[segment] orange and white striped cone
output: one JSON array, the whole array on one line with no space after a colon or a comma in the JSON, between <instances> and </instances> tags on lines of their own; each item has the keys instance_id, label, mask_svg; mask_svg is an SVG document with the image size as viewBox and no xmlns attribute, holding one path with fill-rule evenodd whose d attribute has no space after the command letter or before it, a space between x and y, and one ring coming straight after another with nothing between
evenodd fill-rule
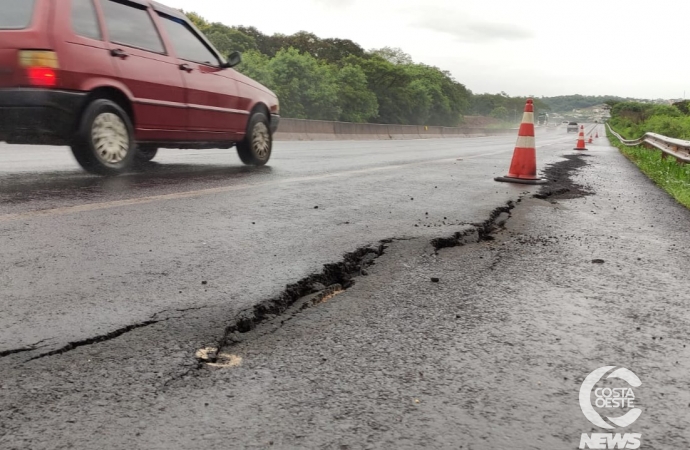
<instances>
[{"instance_id":1,"label":"orange and white striped cone","mask_svg":"<svg viewBox=\"0 0 690 450\"><path fill-rule=\"evenodd\" d=\"M597 130L595 137L597 140L599 137L598 131Z\"/></svg>"},{"instance_id":2,"label":"orange and white striped cone","mask_svg":"<svg viewBox=\"0 0 690 450\"><path fill-rule=\"evenodd\" d=\"M508 175L504 177L496 177L495 181L534 185L547 183L547 180L538 178L536 166L536 148L534 118L534 107L532 99L528 99L526 104L522 121L519 131L518 138Z\"/></svg>"},{"instance_id":3,"label":"orange and white striped cone","mask_svg":"<svg viewBox=\"0 0 690 450\"><path fill-rule=\"evenodd\" d=\"M589 140L588 138L588 143L591 144L593 143L593 138L590 134Z\"/></svg>"},{"instance_id":4,"label":"orange and white striped cone","mask_svg":"<svg viewBox=\"0 0 690 450\"><path fill-rule=\"evenodd\" d=\"M584 126L581 126L579 137L577 144L577 147L573 149L576 150L580 150L578 151L588 150L586 147L584 130Z\"/></svg>"}]
</instances>

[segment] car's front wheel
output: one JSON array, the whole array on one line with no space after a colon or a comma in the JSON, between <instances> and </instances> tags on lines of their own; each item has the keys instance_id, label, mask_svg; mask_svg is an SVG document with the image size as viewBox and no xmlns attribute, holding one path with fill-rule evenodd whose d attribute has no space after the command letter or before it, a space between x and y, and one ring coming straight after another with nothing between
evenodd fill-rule
<instances>
[{"instance_id":1,"label":"car's front wheel","mask_svg":"<svg viewBox=\"0 0 690 450\"><path fill-rule=\"evenodd\" d=\"M89 172L102 175L117 175L126 171L132 164L136 155L136 148L132 123L127 114L120 106L108 99L96 99L89 104L82 115L77 133L71 147L74 155L80 165Z\"/></svg>"},{"instance_id":2,"label":"car's front wheel","mask_svg":"<svg viewBox=\"0 0 690 450\"><path fill-rule=\"evenodd\" d=\"M250 119L245 139L237 144L238 155L244 164L259 166L264 165L269 161L272 151L273 138L268 119L264 113L255 113Z\"/></svg>"}]
</instances>

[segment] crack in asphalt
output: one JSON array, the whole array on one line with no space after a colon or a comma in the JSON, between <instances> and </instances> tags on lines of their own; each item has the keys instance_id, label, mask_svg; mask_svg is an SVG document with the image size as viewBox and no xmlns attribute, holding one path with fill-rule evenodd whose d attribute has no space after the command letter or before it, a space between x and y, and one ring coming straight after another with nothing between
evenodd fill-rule
<instances>
[{"instance_id":1,"label":"crack in asphalt","mask_svg":"<svg viewBox=\"0 0 690 450\"><path fill-rule=\"evenodd\" d=\"M202 306L200 307L194 307L170 310L164 310L153 314L149 320L124 327L105 334L69 343L61 348L41 354L27 360L26 362L30 362L35 360L58 355L63 354L81 347L104 342L115 339L123 335L136 330L170 320L176 320L185 318L178 316L169 317L162 319L158 319L159 316L168 312L175 312L182 313L210 308L213 306ZM34 351L40 348L39 345L47 340L44 340L30 346L24 348L8 350L0 352L0 358L15 354Z\"/></svg>"},{"instance_id":2,"label":"crack in asphalt","mask_svg":"<svg viewBox=\"0 0 690 450\"><path fill-rule=\"evenodd\" d=\"M302 304L300 309L287 319L283 320L281 324L290 319L303 310L327 301L329 297L336 295L352 287L355 282L354 278L358 276L366 276L364 269L372 264L385 253L386 245L392 243L392 239L381 240L376 248L369 245L365 246L345 255L341 261L324 265L322 272L308 276L295 283L288 285L278 296L260 303L237 314L232 324L227 327L223 336L218 343L216 352L202 362L215 363L223 350L245 340L240 336L255 330L259 325L272 320L284 314L299 301L315 294L311 305Z\"/></svg>"},{"instance_id":3,"label":"crack in asphalt","mask_svg":"<svg viewBox=\"0 0 690 450\"><path fill-rule=\"evenodd\" d=\"M289 316L283 318L278 326L264 333L273 333L285 323L306 309L318 305L331 298L334 293L344 292L354 284L353 276L366 275L365 267L384 254L387 245L395 241L410 240L406 238L392 238L380 241L379 249L373 249L369 246L362 247L351 253L345 255L341 262L325 265L322 272L304 278L296 283L290 285L278 296L239 313L231 325L227 327L223 336L215 348L213 348L198 362L214 364L226 349L247 340L242 336L254 331L261 325L267 324L290 312ZM492 211L484 222L471 224L469 229L455 233L449 237L433 239L431 243L437 253L442 249L495 240L494 234L504 230L506 224L512 216L511 212L523 199L529 193L525 192L515 201L510 201ZM551 184L542 187L533 197L543 199L552 198L575 198L594 194L590 189L574 182L572 178L577 171L588 164L583 158L591 155L566 155L564 160L547 166L545 173ZM500 263L504 255L500 250L491 267L492 271ZM296 310L290 311L297 302L303 302Z\"/></svg>"},{"instance_id":4,"label":"crack in asphalt","mask_svg":"<svg viewBox=\"0 0 690 450\"><path fill-rule=\"evenodd\" d=\"M167 381L166 385L201 368L204 363L215 363L223 349L245 341L241 336L255 330L260 325L273 320L286 313L298 302L307 299L297 310L280 322L280 326L308 308L322 304L353 286L355 277L367 275L365 268L372 264L383 255L388 244L396 241L411 240L417 238L392 238L379 241L377 249L367 245L345 255L341 261L324 265L322 272L308 276L295 283L288 285L278 296L239 312L232 323L227 327L214 352L182 374ZM573 174L588 164L583 158L590 155L579 154L564 156L565 160L550 165L544 170L551 184L542 187L533 197L538 199L557 198L575 198L594 194L589 188L575 183L572 179ZM494 209L485 222L470 224L471 228L454 234L449 237L432 239L431 244L437 252L442 249L495 240L493 234L505 229L505 224L511 217L511 211L524 199L524 194L515 202L511 200L506 205ZM149 320L121 328L106 334L70 343L58 349L31 358L27 362L52 356L63 354L81 347L109 341L135 330L182 317L156 318L170 309L154 314ZM14 354L33 351L39 348L40 342L27 347L0 352L0 358ZM181 313L209 308L208 306L174 310ZM502 255L499 254L491 269L499 263Z\"/></svg>"},{"instance_id":5,"label":"crack in asphalt","mask_svg":"<svg viewBox=\"0 0 690 450\"><path fill-rule=\"evenodd\" d=\"M490 241L494 239L492 235L496 232L502 230L506 222L511 216L510 212L516 207L516 203L511 200L504 206L494 209L490 214L488 219L481 223L472 224L470 229L460 232L455 233L449 237L433 239L431 243L437 252L442 249L446 248L450 248L477 243L484 241Z\"/></svg>"},{"instance_id":6,"label":"crack in asphalt","mask_svg":"<svg viewBox=\"0 0 690 450\"><path fill-rule=\"evenodd\" d=\"M0 359L11 355L16 354L34 351L41 348L40 344L46 341L45 339L34 344L32 344L26 347L16 349L12 349L3 351L0 351Z\"/></svg>"},{"instance_id":7,"label":"crack in asphalt","mask_svg":"<svg viewBox=\"0 0 690 450\"><path fill-rule=\"evenodd\" d=\"M52 356L63 354L81 347L108 341L119 337L125 334L135 330L153 325L169 319L162 320L150 320L118 329L106 334L70 343L56 350L39 355L28 360L28 362Z\"/></svg>"},{"instance_id":8,"label":"crack in asphalt","mask_svg":"<svg viewBox=\"0 0 690 450\"><path fill-rule=\"evenodd\" d=\"M370 246L365 246L345 255L341 262L326 264L321 273L310 275L295 283L288 285L280 295L238 313L232 323L226 329L224 334L215 347L210 347L203 353L203 357L196 356L201 364L216 364L227 348L248 340L242 336L252 332L262 325L266 325L281 318L280 323L272 329L266 330L264 334L272 334L289 321L306 309L317 306L344 292L353 286L355 282L354 277L367 275L365 268L372 264L385 253L386 245L398 241L412 240L418 238L391 238L379 241L379 246L375 249ZM510 200L506 205L493 210L485 222L474 224L471 229L456 233L452 237L435 239L431 241L436 251L445 248L493 240L492 234L503 229L505 224L510 217L510 211L517 205Z\"/></svg>"}]
</instances>

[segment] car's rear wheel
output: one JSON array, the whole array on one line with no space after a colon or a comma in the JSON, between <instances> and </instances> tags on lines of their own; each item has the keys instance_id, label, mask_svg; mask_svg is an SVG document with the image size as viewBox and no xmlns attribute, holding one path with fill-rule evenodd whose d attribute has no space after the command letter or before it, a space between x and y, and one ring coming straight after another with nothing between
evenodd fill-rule
<instances>
[{"instance_id":1,"label":"car's rear wheel","mask_svg":"<svg viewBox=\"0 0 690 450\"><path fill-rule=\"evenodd\" d=\"M80 125L71 148L76 159L83 168L92 173L103 175L117 175L126 171L133 163L137 150L134 139L133 126L126 112L113 101L105 99L98 99L91 102L86 108L80 120Z\"/></svg>"},{"instance_id":2,"label":"car's rear wheel","mask_svg":"<svg viewBox=\"0 0 690 450\"><path fill-rule=\"evenodd\" d=\"M137 162L141 163L145 163L149 162L153 160L157 154L158 150L157 148L148 147L144 146L140 146L137 151L135 158Z\"/></svg>"},{"instance_id":3,"label":"car's rear wheel","mask_svg":"<svg viewBox=\"0 0 690 450\"><path fill-rule=\"evenodd\" d=\"M264 113L255 113L250 119L245 139L237 144L238 155L244 164L259 166L264 165L269 161L272 151L273 138L268 119Z\"/></svg>"}]
</instances>

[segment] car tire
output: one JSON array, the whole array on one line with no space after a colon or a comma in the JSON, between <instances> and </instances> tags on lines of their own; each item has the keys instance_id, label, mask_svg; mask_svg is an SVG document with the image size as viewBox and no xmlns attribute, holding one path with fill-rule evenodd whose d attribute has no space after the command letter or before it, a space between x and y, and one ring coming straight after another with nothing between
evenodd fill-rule
<instances>
[{"instance_id":1,"label":"car tire","mask_svg":"<svg viewBox=\"0 0 690 450\"><path fill-rule=\"evenodd\" d=\"M127 113L113 101L106 99L96 99L87 105L80 119L79 127L71 147L73 153L78 163L88 172L101 175L120 175L129 169L134 161L137 151L132 123Z\"/></svg>"},{"instance_id":2,"label":"car tire","mask_svg":"<svg viewBox=\"0 0 690 450\"><path fill-rule=\"evenodd\" d=\"M266 164L271 158L273 138L268 119L264 113L256 113L250 118L245 139L237 144L237 148L238 154L242 162L247 165L261 166Z\"/></svg>"},{"instance_id":3,"label":"car tire","mask_svg":"<svg viewBox=\"0 0 690 450\"><path fill-rule=\"evenodd\" d=\"M147 147L142 147L140 146L136 152L135 158L136 162L141 163L147 163L151 161L156 157L158 150L157 148Z\"/></svg>"}]
</instances>

